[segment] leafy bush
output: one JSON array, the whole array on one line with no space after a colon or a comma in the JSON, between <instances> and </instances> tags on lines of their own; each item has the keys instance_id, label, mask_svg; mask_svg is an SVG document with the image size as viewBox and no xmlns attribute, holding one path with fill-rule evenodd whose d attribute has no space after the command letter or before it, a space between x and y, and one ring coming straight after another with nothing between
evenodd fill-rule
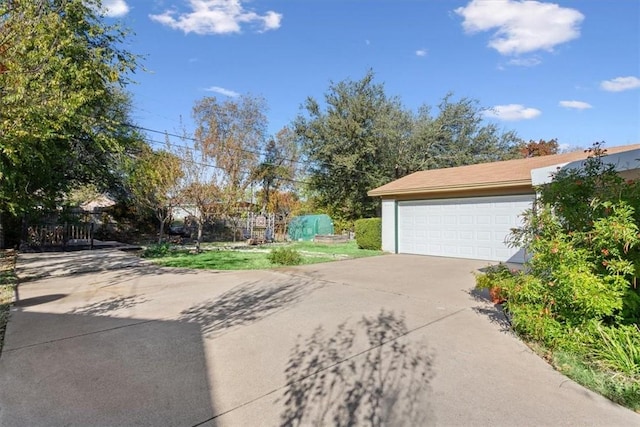
<instances>
[{"instance_id":1,"label":"leafy bush","mask_svg":"<svg viewBox=\"0 0 640 427\"><path fill-rule=\"evenodd\" d=\"M141 255L144 258L161 258L167 256L173 252L170 243L162 243L160 244L154 244L150 245L145 249Z\"/></svg>"},{"instance_id":2,"label":"leafy bush","mask_svg":"<svg viewBox=\"0 0 640 427\"><path fill-rule=\"evenodd\" d=\"M500 263L500 264L487 267L484 271L484 273L476 276L476 289L489 289L496 286L500 286L505 280L508 281L512 279L517 272L514 270L510 270L506 264Z\"/></svg>"},{"instance_id":3,"label":"leafy bush","mask_svg":"<svg viewBox=\"0 0 640 427\"><path fill-rule=\"evenodd\" d=\"M355 222L355 237L359 248L373 250L381 250L382 244L381 231L382 233L381 218L370 218L368 219L360 219Z\"/></svg>"},{"instance_id":4,"label":"leafy bush","mask_svg":"<svg viewBox=\"0 0 640 427\"><path fill-rule=\"evenodd\" d=\"M346 232L350 232L354 230L354 221L337 218L333 218L334 232L336 234L341 234Z\"/></svg>"},{"instance_id":5,"label":"leafy bush","mask_svg":"<svg viewBox=\"0 0 640 427\"><path fill-rule=\"evenodd\" d=\"M598 142L582 169L565 170L558 172L551 183L537 189L540 197L535 208L526 213L524 225L512 234L512 245L526 249L530 255L523 272L509 275L504 267L499 266L476 279L479 289L499 286L506 299L505 310L510 313L513 327L522 337L542 345L545 352L566 356L570 366L561 365L560 369L571 377L614 400L633 408L640 407L640 332L640 287L638 281L640 268L640 182L631 180L626 181L611 167L602 162L603 150Z\"/></svg>"},{"instance_id":6,"label":"leafy bush","mask_svg":"<svg viewBox=\"0 0 640 427\"><path fill-rule=\"evenodd\" d=\"M302 257L300 253L294 249L288 248L281 248L277 249L272 249L267 257L270 262L274 264L285 265L298 265L302 263Z\"/></svg>"}]
</instances>

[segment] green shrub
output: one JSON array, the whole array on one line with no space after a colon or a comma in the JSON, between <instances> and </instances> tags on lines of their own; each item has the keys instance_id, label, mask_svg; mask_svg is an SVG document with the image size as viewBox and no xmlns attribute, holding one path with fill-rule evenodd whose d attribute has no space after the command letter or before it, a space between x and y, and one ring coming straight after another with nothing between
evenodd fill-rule
<instances>
[{"instance_id":1,"label":"green shrub","mask_svg":"<svg viewBox=\"0 0 640 427\"><path fill-rule=\"evenodd\" d=\"M569 169L558 172L551 183L538 188L540 198L535 208L526 213L524 225L513 233L511 243L517 247L525 248L530 255L523 272L509 278L502 266L477 279L477 288L487 288L499 284L506 298L505 310L510 313L513 328L524 338L541 345L545 354L552 353L555 358L562 355L567 362L556 364L562 372L613 400L634 409L640 407L640 353L640 287L638 283L640 274L640 180L623 180L611 165L605 164L600 144L596 144L583 169Z\"/></svg>"},{"instance_id":2,"label":"green shrub","mask_svg":"<svg viewBox=\"0 0 640 427\"><path fill-rule=\"evenodd\" d=\"M281 248L279 249L272 249L271 251L267 256L268 260L273 264L286 265L298 265L302 263L302 257L299 252L294 249L288 248Z\"/></svg>"},{"instance_id":3,"label":"green shrub","mask_svg":"<svg viewBox=\"0 0 640 427\"><path fill-rule=\"evenodd\" d=\"M500 263L500 264L489 266L484 270L483 274L476 275L476 289L489 289L497 286L502 287L502 282L506 280L511 280L516 272L509 269L509 268L506 264Z\"/></svg>"},{"instance_id":4,"label":"green shrub","mask_svg":"<svg viewBox=\"0 0 640 427\"><path fill-rule=\"evenodd\" d=\"M341 234L347 232L353 231L354 229L354 221L350 220L346 220L338 218L333 218L334 232L334 234Z\"/></svg>"},{"instance_id":5,"label":"green shrub","mask_svg":"<svg viewBox=\"0 0 640 427\"><path fill-rule=\"evenodd\" d=\"M359 248L371 250L381 250L382 242L381 234L382 228L380 218L370 218L368 219L360 219L355 222L355 237Z\"/></svg>"},{"instance_id":6,"label":"green shrub","mask_svg":"<svg viewBox=\"0 0 640 427\"><path fill-rule=\"evenodd\" d=\"M146 248L144 250L141 255L144 258L161 258L166 256L172 253L172 249L170 243L163 243L159 244L154 244L150 245Z\"/></svg>"}]
</instances>

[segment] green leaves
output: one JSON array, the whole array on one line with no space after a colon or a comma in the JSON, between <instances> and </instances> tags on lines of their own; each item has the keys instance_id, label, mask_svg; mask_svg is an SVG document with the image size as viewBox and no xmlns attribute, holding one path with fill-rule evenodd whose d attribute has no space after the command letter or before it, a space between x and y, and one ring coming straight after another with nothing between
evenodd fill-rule
<instances>
[{"instance_id":1,"label":"green leaves","mask_svg":"<svg viewBox=\"0 0 640 427\"><path fill-rule=\"evenodd\" d=\"M309 182L317 204L326 208L334 218L349 220L377 215L377 201L367 196L367 191L414 172L427 169L455 166L505 159L516 155L514 148L521 140L512 132L500 133L494 125L483 125L482 112L477 101L465 98L453 103L450 93L440 102L438 115L433 117L428 106L421 107L416 114L404 108L399 98L387 96L383 85L374 83L374 73L370 70L360 81L346 80L331 84L325 95L324 110L318 101L310 97L305 104L306 116L300 114L295 123L295 129L304 151L311 164Z\"/></svg>"},{"instance_id":2,"label":"green leaves","mask_svg":"<svg viewBox=\"0 0 640 427\"><path fill-rule=\"evenodd\" d=\"M4 178L0 183L0 211L26 211L52 202L76 182L111 180L117 154L136 138L126 124L128 103L120 90L128 81L126 74L136 68L136 56L119 47L127 34L119 26L106 26L95 13L98 2L93 0L14 0L0 3L0 85L2 92L0 99L0 164Z\"/></svg>"}]
</instances>

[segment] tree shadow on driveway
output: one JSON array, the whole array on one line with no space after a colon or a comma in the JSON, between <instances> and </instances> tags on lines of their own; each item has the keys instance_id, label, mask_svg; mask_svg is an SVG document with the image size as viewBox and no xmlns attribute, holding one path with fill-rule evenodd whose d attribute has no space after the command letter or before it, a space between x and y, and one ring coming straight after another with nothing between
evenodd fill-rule
<instances>
[{"instance_id":1,"label":"tree shadow on driveway","mask_svg":"<svg viewBox=\"0 0 640 427\"><path fill-rule=\"evenodd\" d=\"M233 288L216 298L204 302L181 312L179 317L180 321L194 322L200 324L204 335L219 336L222 332L238 326L247 325L286 309L296 303L304 296L321 287L312 280L296 277L292 277L275 283L267 283L258 281L241 284Z\"/></svg>"},{"instance_id":2,"label":"tree shadow on driveway","mask_svg":"<svg viewBox=\"0 0 640 427\"><path fill-rule=\"evenodd\" d=\"M131 308L147 301L144 297L136 296L130 296L126 297L120 296L116 296L100 301L86 305L86 306L77 308L70 312L73 314L96 315L105 315L119 310Z\"/></svg>"},{"instance_id":3,"label":"tree shadow on driveway","mask_svg":"<svg viewBox=\"0 0 640 427\"><path fill-rule=\"evenodd\" d=\"M285 372L288 384L281 399L285 407L281 415L281 426L320 425L346 426L359 425L381 426L386 425L403 425L412 426L429 424L430 412L427 397L432 376L433 357L422 342L410 341L403 317L383 310L376 316L363 318L352 327L343 322L334 333L328 333L320 326L308 338L300 340L292 350Z\"/></svg>"}]
</instances>

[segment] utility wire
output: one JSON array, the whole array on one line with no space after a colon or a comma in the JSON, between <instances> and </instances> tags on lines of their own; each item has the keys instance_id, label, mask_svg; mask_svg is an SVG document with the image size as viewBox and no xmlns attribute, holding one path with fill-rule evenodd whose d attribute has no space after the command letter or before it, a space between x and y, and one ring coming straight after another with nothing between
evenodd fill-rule
<instances>
[{"instance_id":1,"label":"utility wire","mask_svg":"<svg viewBox=\"0 0 640 427\"><path fill-rule=\"evenodd\" d=\"M352 169L345 165L338 164L321 161L311 162L287 157L275 157L275 159L294 163L301 165L306 169L312 166L312 163L328 168L340 168L352 173L364 176L367 172L360 169ZM120 125L134 129L180 139L197 143L199 140L193 137L186 135L181 135L167 131L163 131L133 124L132 123L118 122L110 120L114 125ZM177 144L167 141L157 141L149 138L147 134L146 140L158 146L166 146L187 149L194 149L191 147ZM261 151L252 150L241 147L227 147L232 150L240 151L264 157L267 154ZM214 167L220 169L217 165L201 164L204 166ZM307 185L308 181L296 181ZM290 182L296 182L294 179Z\"/></svg>"},{"instance_id":2,"label":"utility wire","mask_svg":"<svg viewBox=\"0 0 640 427\"><path fill-rule=\"evenodd\" d=\"M171 132L161 131L131 124L124 124L125 126L129 126L136 129L148 132L150 132L193 142L199 142L197 139L189 136L176 134ZM364 176L367 172L359 169L351 169L347 166L338 164L331 164L327 162L323 162L317 161L318 164L325 167L341 168L353 173ZM276 160L281 160L299 164L306 168L310 167L312 162L307 161L307 162L297 159L286 157L275 157ZM266 156L266 153L259 151L252 150L241 147L228 147L229 149L248 153L261 156ZM189 148L188 146L179 145L168 142L160 143L172 147ZM160 144L157 140L156 143Z\"/></svg>"},{"instance_id":3,"label":"utility wire","mask_svg":"<svg viewBox=\"0 0 640 427\"><path fill-rule=\"evenodd\" d=\"M225 172L226 170L220 166L209 163L196 161L196 160L185 159L181 159L182 162L199 166L217 169ZM290 182L300 184L307 184L310 182L306 181L298 180L290 178L282 177L274 177L273 179L277 180ZM167 144L164 142L158 141L151 139L147 138L146 141L147 142L154 145L159 144ZM190 149L190 147L186 146L178 146L183 148ZM250 174L250 171L245 170L244 173Z\"/></svg>"}]
</instances>

